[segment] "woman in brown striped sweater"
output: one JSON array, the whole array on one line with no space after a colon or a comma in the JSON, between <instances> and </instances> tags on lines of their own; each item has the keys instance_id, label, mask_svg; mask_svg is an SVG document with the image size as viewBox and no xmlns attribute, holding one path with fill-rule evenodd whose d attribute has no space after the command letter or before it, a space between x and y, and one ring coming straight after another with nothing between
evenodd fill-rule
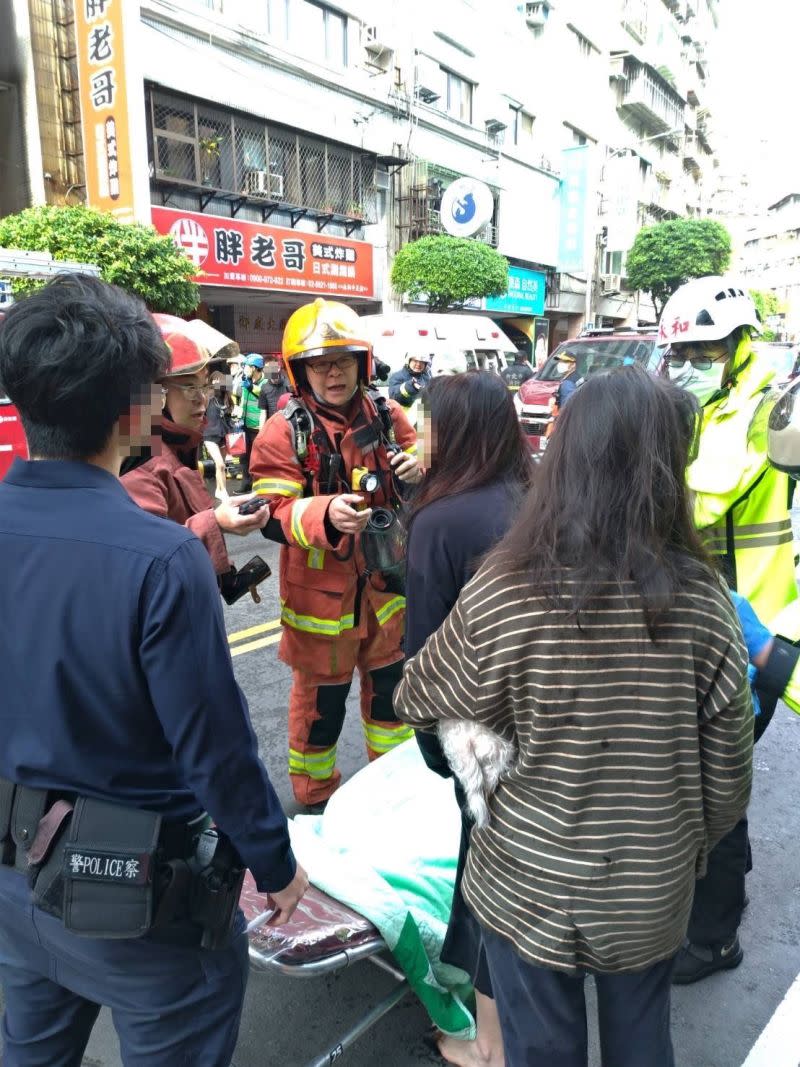
<instances>
[{"instance_id":1,"label":"woman in brown striped sweater","mask_svg":"<svg viewBox=\"0 0 800 1067\"><path fill-rule=\"evenodd\" d=\"M489 826L473 831L463 886L464 896L480 924L501 1020L508 1067L585 1067L587 1047L583 978L596 976L603 1067L673 1067L668 1004L672 963L685 935L696 874L702 874L708 849L743 816L749 798L753 731L746 653L731 601L706 558L693 526L684 475L694 437L696 410L689 396L631 366L588 380L565 411L516 524L462 593L451 615L407 666L394 700L399 717L417 728L434 728L440 720L467 720L487 727L515 745L517 757L489 801Z\"/></svg>"}]
</instances>

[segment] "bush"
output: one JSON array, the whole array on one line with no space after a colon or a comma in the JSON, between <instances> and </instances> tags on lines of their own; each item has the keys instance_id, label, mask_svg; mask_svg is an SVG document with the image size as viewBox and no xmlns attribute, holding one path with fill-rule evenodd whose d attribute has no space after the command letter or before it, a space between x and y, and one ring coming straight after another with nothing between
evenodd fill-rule
<instances>
[{"instance_id":1,"label":"bush","mask_svg":"<svg viewBox=\"0 0 800 1067\"><path fill-rule=\"evenodd\" d=\"M506 292L508 283L508 261L494 249L479 241L443 235L435 235L422 238L403 247L396 255L391 272L391 282L396 291L414 300L427 295L429 311L446 311L451 307L461 307L468 299L502 295Z\"/></svg>"},{"instance_id":2,"label":"bush","mask_svg":"<svg viewBox=\"0 0 800 1067\"><path fill-rule=\"evenodd\" d=\"M110 215L85 207L40 206L27 209L18 214L0 219L0 247L32 251L47 251L57 259L69 259L97 265L103 279L140 296L150 310L180 315L188 314L196 308L199 300L198 286L191 280L196 271L192 263L176 246L171 238L159 235L151 226L119 223ZM45 283L27 279L15 279L12 286L14 293L25 293Z\"/></svg>"}]
</instances>

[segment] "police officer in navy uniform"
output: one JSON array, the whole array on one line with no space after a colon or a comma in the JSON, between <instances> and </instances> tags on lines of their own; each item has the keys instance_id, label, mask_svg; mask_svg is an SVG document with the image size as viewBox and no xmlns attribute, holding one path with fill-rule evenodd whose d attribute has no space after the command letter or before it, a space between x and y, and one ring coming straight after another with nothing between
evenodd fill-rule
<instances>
[{"instance_id":1,"label":"police officer in navy uniform","mask_svg":"<svg viewBox=\"0 0 800 1067\"><path fill-rule=\"evenodd\" d=\"M518 392L522 384L534 376L535 372L531 366L524 351L519 350L515 353L514 362L505 367L501 372L501 376L512 393Z\"/></svg>"},{"instance_id":2,"label":"police officer in navy uniform","mask_svg":"<svg viewBox=\"0 0 800 1067\"><path fill-rule=\"evenodd\" d=\"M96 279L76 275L60 277L13 307L0 328L0 382L20 410L32 460L17 460L0 486L0 670L4 691L0 713L0 964L5 1000L3 1059L5 1066L78 1065L101 1005L111 1007L125 1067L224 1067L231 1062L247 975L247 938L237 901L245 864L274 905L273 926L287 922L308 884L290 849L287 822L258 755L246 703L234 679L215 576L203 543L181 526L146 513L133 502L117 479L120 460L137 443L151 443L149 419L161 406L155 382L168 368L169 352L151 316L137 299Z\"/></svg>"}]
</instances>

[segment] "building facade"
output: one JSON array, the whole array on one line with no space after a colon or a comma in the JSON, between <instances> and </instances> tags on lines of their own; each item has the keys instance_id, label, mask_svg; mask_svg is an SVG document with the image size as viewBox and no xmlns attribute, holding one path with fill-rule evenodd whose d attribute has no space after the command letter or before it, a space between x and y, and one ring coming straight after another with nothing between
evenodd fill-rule
<instances>
[{"instance_id":1,"label":"building facade","mask_svg":"<svg viewBox=\"0 0 800 1067\"><path fill-rule=\"evenodd\" d=\"M170 234L197 265L204 315L249 351L276 352L285 317L312 295L336 296L364 312L403 307L388 281L392 256L405 242L443 230L442 197L451 181L464 177L489 188L494 206L491 217L474 237L496 247L511 263L509 293L474 306L494 316L523 348L544 351L591 322L618 324L648 320L648 309L624 288L625 255L641 224L703 211L712 156L705 99L704 42L713 30L716 0L501 0L411 0L401 5L372 0L144 0L138 5L116 0L13 0L6 17L15 48L0 47L0 97L0 124L20 118L16 162L22 179L0 193L0 211L17 210L25 202L92 203Z\"/></svg>"},{"instance_id":2,"label":"building facade","mask_svg":"<svg viewBox=\"0 0 800 1067\"><path fill-rule=\"evenodd\" d=\"M795 342L800 341L800 193L791 193L769 206L765 216L745 233L739 263L740 271L751 289L772 291L779 299L779 310L774 320L765 324L775 331L776 339Z\"/></svg>"}]
</instances>

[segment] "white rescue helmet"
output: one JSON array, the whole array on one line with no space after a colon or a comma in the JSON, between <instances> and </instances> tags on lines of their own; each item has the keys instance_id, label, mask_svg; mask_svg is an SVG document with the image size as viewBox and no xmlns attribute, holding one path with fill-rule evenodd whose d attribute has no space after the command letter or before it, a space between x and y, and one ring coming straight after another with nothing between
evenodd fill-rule
<instances>
[{"instance_id":1,"label":"white rescue helmet","mask_svg":"<svg viewBox=\"0 0 800 1067\"><path fill-rule=\"evenodd\" d=\"M405 362L407 367L412 362L419 362L424 364L429 368L433 360L433 355L428 353L408 353Z\"/></svg>"},{"instance_id":2,"label":"white rescue helmet","mask_svg":"<svg viewBox=\"0 0 800 1067\"><path fill-rule=\"evenodd\" d=\"M800 479L800 379L796 379L779 395L770 412L767 425L767 453L769 461L772 466L796 479Z\"/></svg>"},{"instance_id":3,"label":"white rescue helmet","mask_svg":"<svg viewBox=\"0 0 800 1067\"><path fill-rule=\"evenodd\" d=\"M707 341L718 341L726 338L739 327L748 326L759 332L761 327L755 305L749 293L734 279L717 276L708 276L689 281L678 289L668 300L661 315L658 342L660 346Z\"/></svg>"}]
</instances>

